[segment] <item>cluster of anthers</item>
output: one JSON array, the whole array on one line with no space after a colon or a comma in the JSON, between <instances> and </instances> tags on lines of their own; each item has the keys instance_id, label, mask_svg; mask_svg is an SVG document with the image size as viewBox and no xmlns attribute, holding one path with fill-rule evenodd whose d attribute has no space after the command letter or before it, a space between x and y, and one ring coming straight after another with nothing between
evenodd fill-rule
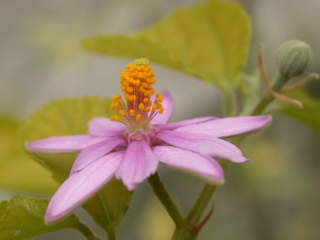
<instances>
[{"instance_id":1,"label":"cluster of anthers","mask_svg":"<svg viewBox=\"0 0 320 240\"><path fill-rule=\"evenodd\" d=\"M126 66L126 70L122 71L120 75L120 88L124 96L118 95L112 98L111 109L115 110L118 113L109 118L114 121L120 121L128 125L140 123L139 125L149 122L156 114L162 114L164 110L162 103L163 98L161 94L155 92L152 86L156 81L154 72L151 71L151 67L147 59L136 59L133 63Z\"/></svg>"}]
</instances>

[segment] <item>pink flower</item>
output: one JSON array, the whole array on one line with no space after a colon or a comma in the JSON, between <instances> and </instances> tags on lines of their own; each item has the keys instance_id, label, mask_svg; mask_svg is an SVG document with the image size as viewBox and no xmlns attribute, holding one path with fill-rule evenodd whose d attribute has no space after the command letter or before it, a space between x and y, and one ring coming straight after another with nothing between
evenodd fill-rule
<instances>
[{"instance_id":1,"label":"pink flower","mask_svg":"<svg viewBox=\"0 0 320 240\"><path fill-rule=\"evenodd\" d=\"M135 186L156 172L159 162L177 169L189 172L204 179L209 183L219 185L224 183L224 175L223 170L214 158L220 158L239 163L248 161L237 147L221 138L233 136L257 130L265 126L271 121L271 116L248 116L224 118L204 117L172 123L167 123L173 111L173 102L170 93L155 94L152 85L155 81L151 68L147 63L128 64L127 69L121 73L121 88L124 93L124 99L119 95L113 98L112 108L119 113L109 118L93 118L89 123L88 133L83 135L55 137L26 143L26 147L29 151L54 153L61 152L80 152L73 164L69 178L62 184L52 198L47 209L45 219L48 224L64 217L88 199L110 180L114 177L122 181L129 190L133 190Z\"/></svg>"}]
</instances>

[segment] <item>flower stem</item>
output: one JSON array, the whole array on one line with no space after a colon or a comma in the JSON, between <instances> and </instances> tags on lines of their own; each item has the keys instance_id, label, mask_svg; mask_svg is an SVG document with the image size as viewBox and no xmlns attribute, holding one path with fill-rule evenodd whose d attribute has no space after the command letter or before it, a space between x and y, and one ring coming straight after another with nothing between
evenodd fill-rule
<instances>
[{"instance_id":1,"label":"flower stem","mask_svg":"<svg viewBox=\"0 0 320 240\"><path fill-rule=\"evenodd\" d=\"M99 238L95 236L87 226L81 223L79 223L76 228L77 228L78 231L81 232L82 235L85 236L87 240L100 240Z\"/></svg>"},{"instance_id":2,"label":"flower stem","mask_svg":"<svg viewBox=\"0 0 320 240\"><path fill-rule=\"evenodd\" d=\"M189 213L187 217L187 221L192 225L196 224L199 221L209 202L217 187L212 185L206 184L208 185L205 185L198 198L193 207Z\"/></svg>"},{"instance_id":3,"label":"flower stem","mask_svg":"<svg viewBox=\"0 0 320 240\"><path fill-rule=\"evenodd\" d=\"M104 211L104 213L107 220L109 215L110 215L108 210L108 206L106 206L106 202L104 200L103 196L101 192L98 192L97 195L100 202ZM112 227L108 227L107 225L105 226L104 227L104 228L106 231L108 235L108 240L116 240L116 235L115 231ZM107 221L108 223L108 220Z\"/></svg>"},{"instance_id":4,"label":"flower stem","mask_svg":"<svg viewBox=\"0 0 320 240\"><path fill-rule=\"evenodd\" d=\"M287 82L286 79L283 79L282 75L279 75L274 84L272 88L267 90L264 95L253 110L251 114L249 115L258 115L262 113L266 108L274 99L274 98L271 93L273 92L271 91L276 91L276 92L282 89L285 83Z\"/></svg>"},{"instance_id":5,"label":"flower stem","mask_svg":"<svg viewBox=\"0 0 320 240\"><path fill-rule=\"evenodd\" d=\"M199 195L199 196L188 215L187 219L189 224L195 224L198 222L211 199L217 187L212 185L206 184ZM264 95L253 110L250 115L258 115L262 113L266 108L274 99L275 98L271 95L272 91L278 91L282 89L287 81L280 75L279 75L276 80L272 88L267 90ZM224 168L224 170L228 167L227 163L223 168Z\"/></svg>"},{"instance_id":6,"label":"flower stem","mask_svg":"<svg viewBox=\"0 0 320 240\"><path fill-rule=\"evenodd\" d=\"M159 173L155 173L155 174L149 177L148 180L154 192L161 202L170 216L173 220L177 228L186 225L184 220L177 207L164 187L163 183L162 183L158 174Z\"/></svg>"},{"instance_id":7,"label":"flower stem","mask_svg":"<svg viewBox=\"0 0 320 240\"><path fill-rule=\"evenodd\" d=\"M196 240L198 235L198 232L194 232L187 228L176 228L176 229L171 240Z\"/></svg>"}]
</instances>

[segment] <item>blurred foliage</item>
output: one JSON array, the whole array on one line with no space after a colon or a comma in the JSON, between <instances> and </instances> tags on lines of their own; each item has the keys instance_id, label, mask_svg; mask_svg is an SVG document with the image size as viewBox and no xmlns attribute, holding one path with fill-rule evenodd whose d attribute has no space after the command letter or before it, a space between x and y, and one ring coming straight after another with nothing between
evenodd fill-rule
<instances>
[{"instance_id":1,"label":"blurred foliage","mask_svg":"<svg viewBox=\"0 0 320 240\"><path fill-rule=\"evenodd\" d=\"M307 125L312 127L315 129L320 130L320 100L313 97L309 95L306 91L302 90L296 90L296 91L289 93L288 96L292 98L296 99L302 102L303 104L303 108L299 108L295 106L287 105L283 106L281 110L282 111L286 114L302 122Z\"/></svg>"},{"instance_id":2,"label":"blurred foliage","mask_svg":"<svg viewBox=\"0 0 320 240\"><path fill-rule=\"evenodd\" d=\"M20 240L43 234L50 232L55 231L66 228L74 228L81 229L81 225L77 218L73 215L70 216L57 224L51 225L49 226L44 223L44 218L43 218L48 202L47 200L42 200L29 198L20 196L16 196L9 201L0 202L0 240Z\"/></svg>"},{"instance_id":3,"label":"blurred foliage","mask_svg":"<svg viewBox=\"0 0 320 240\"><path fill-rule=\"evenodd\" d=\"M168 214L159 201L159 200L152 196L147 198L147 202L144 207L144 211L142 215L139 220L139 225L140 239L147 240L151 239L154 240L159 240L170 239L174 231L174 224L172 220ZM154 230L157 229L157 231Z\"/></svg>"},{"instance_id":4,"label":"blurred foliage","mask_svg":"<svg viewBox=\"0 0 320 240\"><path fill-rule=\"evenodd\" d=\"M16 133L20 125L19 122L9 117L0 116L0 143L1 141L0 150L0 188L7 190L43 194L52 192L57 186L55 182L51 179L50 174L39 165L29 158L18 146Z\"/></svg>"},{"instance_id":5,"label":"blurred foliage","mask_svg":"<svg viewBox=\"0 0 320 240\"><path fill-rule=\"evenodd\" d=\"M241 7L236 3L228 2L217 0L210 0L203 4L200 4L188 9L179 10L170 16L146 29L138 32L132 36L119 35L111 36L100 36L85 40L83 42L84 47L95 52L127 57L146 57L155 62L197 77L224 90L229 92L234 86L238 84L247 56L251 35L249 19Z\"/></svg>"},{"instance_id":6,"label":"blurred foliage","mask_svg":"<svg viewBox=\"0 0 320 240\"><path fill-rule=\"evenodd\" d=\"M59 66L64 67L70 63L78 62L83 56L83 50L79 42L79 37L76 31L74 25L73 27L73 31L70 31L70 29L66 29L67 26L60 24L49 23L43 22L37 22L37 25L33 31L32 40L36 46L40 47L48 54L48 58L52 58L54 62L59 64Z\"/></svg>"},{"instance_id":7,"label":"blurred foliage","mask_svg":"<svg viewBox=\"0 0 320 240\"><path fill-rule=\"evenodd\" d=\"M22 126L21 133L22 142L31 141L56 136L62 136L86 134L88 122L94 117L107 117L111 111L109 107L111 100L97 97L86 97L88 98L65 99L54 101L45 106L41 109L33 114L26 123ZM83 206L102 227L112 231L121 220L128 208L128 205L131 198L131 193L123 185L120 181L115 180L110 182ZM29 152L30 156L50 171L58 182L64 181L68 176L73 162L77 153L58 154L38 153L33 153ZM108 218L104 218L101 212L105 212ZM103 210L108 207L108 211Z\"/></svg>"}]
</instances>

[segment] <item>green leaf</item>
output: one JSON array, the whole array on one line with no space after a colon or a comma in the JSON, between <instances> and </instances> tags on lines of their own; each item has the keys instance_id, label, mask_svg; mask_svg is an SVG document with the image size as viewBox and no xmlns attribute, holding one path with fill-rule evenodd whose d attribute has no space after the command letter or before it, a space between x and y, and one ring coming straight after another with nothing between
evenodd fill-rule
<instances>
[{"instance_id":1,"label":"green leaf","mask_svg":"<svg viewBox=\"0 0 320 240\"><path fill-rule=\"evenodd\" d=\"M306 92L302 90L297 90L286 95L292 98L296 99L302 102L304 106L301 108L294 106L286 105L282 106L282 112L293 118L294 118L302 122L307 125L312 127L318 130L320 130L320 100L315 98L311 96Z\"/></svg>"},{"instance_id":2,"label":"green leaf","mask_svg":"<svg viewBox=\"0 0 320 240\"><path fill-rule=\"evenodd\" d=\"M96 97L89 97L85 98L57 100L51 103L34 113L21 129L21 133L22 141L24 142L56 136L84 134L87 132L87 126L89 121L94 117L106 117L112 112L109 108L110 100ZM83 206L102 227L108 231L112 231L126 213L131 196L131 194L120 181L112 180L89 201ZM32 158L37 161L50 171L55 179L59 182L63 181L68 177L73 161L78 153L68 154L57 154L29 153Z\"/></svg>"},{"instance_id":3,"label":"green leaf","mask_svg":"<svg viewBox=\"0 0 320 240\"><path fill-rule=\"evenodd\" d=\"M191 8L179 10L163 20L131 36L120 35L110 36L100 36L84 40L82 45L88 49L95 52L125 57L146 57L155 62L197 77L224 90L228 91L238 84L243 67L246 61L251 34L250 23L248 17L241 7L236 3L217 0L212 0L205 3L197 5Z\"/></svg>"},{"instance_id":4,"label":"green leaf","mask_svg":"<svg viewBox=\"0 0 320 240\"><path fill-rule=\"evenodd\" d=\"M0 143L1 141L0 150L0 188L2 189L41 194L45 194L53 191L57 185L51 177L49 172L44 169L27 156L18 146L16 132L20 125L18 121L10 117L0 116Z\"/></svg>"},{"instance_id":5,"label":"green leaf","mask_svg":"<svg viewBox=\"0 0 320 240\"><path fill-rule=\"evenodd\" d=\"M15 196L9 201L4 201L0 203L0 240L15 240L24 239L44 234L62 229L69 228L82 229L82 225L76 217L72 215L60 222L56 224L48 226L44 222L44 216L45 212L48 202L47 200L34 199L20 196Z\"/></svg>"}]
</instances>

